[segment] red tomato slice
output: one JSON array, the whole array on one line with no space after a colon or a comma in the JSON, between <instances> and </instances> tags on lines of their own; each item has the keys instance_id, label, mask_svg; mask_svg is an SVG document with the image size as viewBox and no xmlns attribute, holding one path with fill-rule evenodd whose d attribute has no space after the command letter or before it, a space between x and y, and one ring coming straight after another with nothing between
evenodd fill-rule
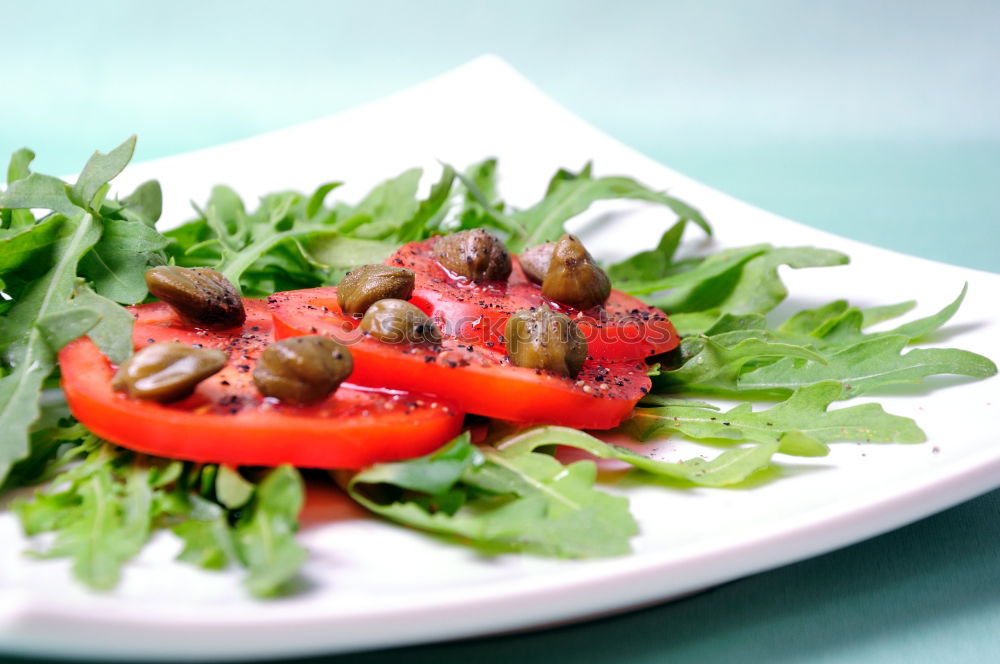
<instances>
[{"instance_id":1,"label":"red tomato slice","mask_svg":"<svg viewBox=\"0 0 1000 664\"><path fill-rule=\"evenodd\" d=\"M307 467L359 469L376 462L407 459L429 453L461 431L463 414L441 400L406 392L342 385L328 400L309 407L287 406L261 398L252 381L252 370L257 357L273 339L271 317L264 302L246 300L247 320L242 329L218 332L185 328L167 305L157 303L135 307L135 348L159 341L177 341L228 350L231 359L223 370L202 382L190 398L168 405L129 398L109 387L115 369L91 341L84 337L66 346L60 354L64 390L72 413L95 434L134 450L170 458L237 465L275 465L286 463Z\"/></svg>"},{"instance_id":2,"label":"red tomato slice","mask_svg":"<svg viewBox=\"0 0 1000 664\"><path fill-rule=\"evenodd\" d=\"M502 335L508 318L517 311L546 305L573 317L587 339L589 354L597 360L627 360L647 357L671 350L679 344L679 337L665 313L627 294L614 290L604 305L581 311L546 298L541 293L540 287L527 279L515 258L512 273L508 281L478 284L453 276L433 258L433 248L439 238L403 245L385 264L408 268L415 273L414 297L427 303L426 311L429 315L438 314L446 321L446 332L465 341L503 343Z\"/></svg>"},{"instance_id":3,"label":"red tomato slice","mask_svg":"<svg viewBox=\"0 0 1000 664\"><path fill-rule=\"evenodd\" d=\"M440 346L387 344L365 335L357 329L358 320L340 313L335 287L276 293L268 299L273 312L276 338L313 334L328 335L349 346L355 362L352 380L365 384L426 392L451 401L467 412L525 423L551 423L582 428L605 429L615 427L626 417L651 384L646 374L647 366L640 360L617 362L587 361L577 379L567 379L536 370L511 365L502 348L489 341L481 345L446 337ZM430 304L414 297L411 302L427 310Z\"/></svg>"}]
</instances>

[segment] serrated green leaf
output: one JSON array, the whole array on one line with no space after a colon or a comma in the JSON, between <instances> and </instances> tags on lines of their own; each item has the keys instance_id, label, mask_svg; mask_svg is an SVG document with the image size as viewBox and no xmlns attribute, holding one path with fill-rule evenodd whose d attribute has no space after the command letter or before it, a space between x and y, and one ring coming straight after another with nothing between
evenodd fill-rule
<instances>
[{"instance_id":1,"label":"serrated green leaf","mask_svg":"<svg viewBox=\"0 0 1000 664\"><path fill-rule=\"evenodd\" d=\"M684 231L690 220L682 217L664 232L655 249L640 252L618 263L608 266L606 271L616 288L621 290L628 289L628 284L636 284L651 283L663 278L673 265L673 258L680 244Z\"/></svg>"},{"instance_id":2,"label":"serrated green leaf","mask_svg":"<svg viewBox=\"0 0 1000 664\"><path fill-rule=\"evenodd\" d=\"M13 210L22 209L42 209L51 210L69 217L76 215L81 212L80 208L71 201L67 195L67 186L63 181L51 176L36 173L32 173L26 177L11 183L5 191L0 191L0 208Z\"/></svg>"},{"instance_id":3,"label":"serrated green leaf","mask_svg":"<svg viewBox=\"0 0 1000 664\"><path fill-rule=\"evenodd\" d=\"M10 373L0 378L0 419L4 424L4 435L0 440L0 484L6 476L12 464L26 456L28 452L28 430L39 414L40 392L44 381L55 366L55 354L43 339L36 325L37 321L67 309L75 281L77 265L81 257L98 239L100 231L90 214L81 218L63 220L69 230L54 246L52 267L39 279L33 282L24 295L4 316L4 324L0 331L0 349L6 349L6 362L11 368Z\"/></svg>"},{"instance_id":4,"label":"serrated green leaf","mask_svg":"<svg viewBox=\"0 0 1000 664\"><path fill-rule=\"evenodd\" d=\"M74 290L73 299L74 305L96 311L99 315L99 322L87 332L89 337L112 363L120 365L131 356L133 351L132 332L135 320L127 310L109 299L97 294L86 284L78 282Z\"/></svg>"},{"instance_id":5,"label":"serrated green leaf","mask_svg":"<svg viewBox=\"0 0 1000 664\"><path fill-rule=\"evenodd\" d=\"M36 323L42 339L50 348L53 352L57 352L68 343L85 334L97 325L101 318L99 312L94 309L85 307L76 307L60 311L39 318Z\"/></svg>"},{"instance_id":6,"label":"serrated green leaf","mask_svg":"<svg viewBox=\"0 0 1000 664\"><path fill-rule=\"evenodd\" d=\"M835 381L825 381L797 389L788 399L766 410L754 411L749 403L742 403L723 413L699 403L672 403L652 408L637 408L625 428L642 440L666 432L677 432L695 440L716 441L743 441L780 443L782 452L806 456L826 454L826 443L838 441L919 443L925 441L925 435L912 419L888 414L877 404L865 404L828 411L830 404L842 397L843 386Z\"/></svg>"},{"instance_id":7,"label":"serrated green leaf","mask_svg":"<svg viewBox=\"0 0 1000 664\"><path fill-rule=\"evenodd\" d=\"M883 334L891 335L896 334L907 336L911 342L915 341L928 335L937 330L951 319L959 309L968 291L968 283L966 283L956 299L934 314L903 324Z\"/></svg>"},{"instance_id":8,"label":"serrated green leaf","mask_svg":"<svg viewBox=\"0 0 1000 664\"><path fill-rule=\"evenodd\" d=\"M144 299L148 293L144 279L145 272L150 268L165 263L165 256L162 251L168 243L167 239L151 227L139 221L132 221L108 219L103 222L103 232L101 238L83 258L79 267L79 273L90 281L97 293L117 302L125 304L134 304Z\"/></svg>"},{"instance_id":9,"label":"serrated green leaf","mask_svg":"<svg viewBox=\"0 0 1000 664\"><path fill-rule=\"evenodd\" d=\"M12 153L6 173L6 181L8 185L25 178L31 174L30 165L36 156L34 152L26 148L22 148Z\"/></svg>"},{"instance_id":10,"label":"serrated green leaf","mask_svg":"<svg viewBox=\"0 0 1000 664\"><path fill-rule=\"evenodd\" d=\"M477 177L491 188L496 185L491 172L484 176L474 170L472 174L456 172L456 176L466 190L465 202L461 216L463 229L486 226L502 230L513 238L521 236L525 233L524 227L515 219L503 211L503 205L497 203L491 195L495 196L495 190L489 189L485 192L480 189ZM509 239L508 245L512 244Z\"/></svg>"},{"instance_id":11,"label":"serrated green leaf","mask_svg":"<svg viewBox=\"0 0 1000 664\"><path fill-rule=\"evenodd\" d=\"M653 380L657 388L668 390L686 387L715 385L736 390L737 379L746 364L764 358L774 359L783 357L824 362L824 357L809 348L788 343L774 342L759 338L761 331L751 330L726 333L712 337L688 337L682 341L681 351L686 361L676 369L662 372ZM736 342L729 345L725 342L731 339ZM751 338L740 338L747 334Z\"/></svg>"},{"instance_id":12,"label":"serrated green leaf","mask_svg":"<svg viewBox=\"0 0 1000 664\"><path fill-rule=\"evenodd\" d=\"M330 182L322 184L318 187L309 198L306 205L305 212L306 218L310 219L314 218L323 207L324 202L328 194L335 189L343 185L343 182Z\"/></svg>"},{"instance_id":13,"label":"serrated green leaf","mask_svg":"<svg viewBox=\"0 0 1000 664\"><path fill-rule=\"evenodd\" d=\"M402 224L416 213L418 206L416 194L423 171L419 168L413 168L378 185L353 209L350 216L336 223L333 228L344 235L353 233L359 237L371 239L383 239L391 234Z\"/></svg>"},{"instance_id":14,"label":"serrated green leaf","mask_svg":"<svg viewBox=\"0 0 1000 664\"><path fill-rule=\"evenodd\" d=\"M718 307L724 313L743 314L768 312L787 297L788 292L778 273L778 267L786 266L796 269L815 267L826 267L846 264L849 260L847 256L839 252L811 247L780 247L750 260L743 266L741 278L733 290Z\"/></svg>"},{"instance_id":15,"label":"serrated green leaf","mask_svg":"<svg viewBox=\"0 0 1000 664\"><path fill-rule=\"evenodd\" d=\"M771 250L770 245L755 245L751 246L724 250L711 255L693 266L680 266L670 273L655 279L634 283L626 282L620 286L624 292L641 295L655 293L669 289L675 289L679 291L654 298L658 305L669 311L685 311L695 307L700 310L718 303L706 297L706 292L717 290L720 283L732 281L739 268L752 259ZM725 284L720 291L729 292L730 285ZM690 304L693 300L697 305Z\"/></svg>"},{"instance_id":16,"label":"serrated green leaf","mask_svg":"<svg viewBox=\"0 0 1000 664\"><path fill-rule=\"evenodd\" d=\"M123 212L130 221L141 221L152 227L162 214L162 190L158 181L150 180L141 184L130 194L121 201L124 206Z\"/></svg>"},{"instance_id":17,"label":"serrated green leaf","mask_svg":"<svg viewBox=\"0 0 1000 664\"><path fill-rule=\"evenodd\" d=\"M254 491L254 485L243 478L237 470L225 465L219 465L214 487L216 498L226 509L237 509L247 504L253 495Z\"/></svg>"},{"instance_id":18,"label":"serrated green leaf","mask_svg":"<svg viewBox=\"0 0 1000 664\"><path fill-rule=\"evenodd\" d=\"M803 336L822 336L815 333L844 315L850 307L849 303L845 300L837 300L813 309L807 309L796 312L780 325L777 329L781 332L791 335Z\"/></svg>"},{"instance_id":19,"label":"serrated green leaf","mask_svg":"<svg viewBox=\"0 0 1000 664\"><path fill-rule=\"evenodd\" d=\"M136 137L133 135L117 147L106 154L99 151L95 151L83 168L76 183L69 189L67 193L74 204L81 208L94 210L99 209L99 203L95 206L95 200L102 188L123 171L131 159L135 149Z\"/></svg>"},{"instance_id":20,"label":"serrated green leaf","mask_svg":"<svg viewBox=\"0 0 1000 664\"><path fill-rule=\"evenodd\" d=\"M31 226L27 226L13 229L11 233L0 236L0 276L12 272L26 265L35 263L37 259L44 258L40 256L70 230L62 215L51 215Z\"/></svg>"},{"instance_id":21,"label":"serrated green leaf","mask_svg":"<svg viewBox=\"0 0 1000 664\"><path fill-rule=\"evenodd\" d=\"M456 174L451 166L445 164L441 177L438 182L433 185L427 198L420 202L416 210L410 218L401 224L393 235L397 243L404 243L420 240L428 236L431 222L441 216L442 210L446 210L446 205L450 199Z\"/></svg>"},{"instance_id":22,"label":"serrated green leaf","mask_svg":"<svg viewBox=\"0 0 1000 664\"><path fill-rule=\"evenodd\" d=\"M587 169L586 173L572 178L563 178L552 183L544 198L534 206L512 215L513 219L523 226L527 233L512 238L508 244L511 250L517 252L529 247L558 239L564 232L564 223L587 210L593 203L600 200L621 199L641 200L660 204L672 210L679 218L692 220L710 234L710 227L698 211L679 200L662 192L653 190L628 177L613 176L593 179Z\"/></svg>"},{"instance_id":23,"label":"serrated green leaf","mask_svg":"<svg viewBox=\"0 0 1000 664\"><path fill-rule=\"evenodd\" d=\"M481 452L471 444L468 432L465 432L427 456L401 462L377 464L363 471L364 479L355 479L355 484L388 485L432 495L444 493L450 490L470 468L480 466L486 461Z\"/></svg>"},{"instance_id":24,"label":"serrated green leaf","mask_svg":"<svg viewBox=\"0 0 1000 664\"><path fill-rule=\"evenodd\" d=\"M563 445L580 449L600 459L612 459L628 463L640 470L658 476L682 480L701 486L720 487L739 483L768 466L772 457L778 450L778 444L763 440L767 444L727 451L712 460L697 458L674 463L655 460L620 446L610 445L581 431L565 427L547 426L528 430L509 439L498 446L506 454L523 454L543 445Z\"/></svg>"},{"instance_id":25,"label":"serrated green leaf","mask_svg":"<svg viewBox=\"0 0 1000 664\"><path fill-rule=\"evenodd\" d=\"M304 487L300 474L288 464L273 469L257 487L255 498L248 518L236 527L235 536L240 559L249 571L244 583L252 594L259 597L269 597L280 593L295 576L306 557L306 552L295 540L294 535L297 529L298 519L304 500Z\"/></svg>"},{"instance_id":26,"label":"serrated green leaf","mask_svg":"<svg viewBox=\"0 0 1000 664\"><path fill-rule=\"evenodd\" d=\"M739 389L770 390L791 390L827 380L835 380L844 383L840 398L848 398L888 385L917 383L927 376L942 374L952 374L983 378L995 375L997 371L996 365L987 358L971 352L957 349L917 349L901 354L909 339L908 335L890 335L868 338L826 354L827 364L797 358L786 358L743 374L737 381Z\"/></svg>"},{"instance_id":27,"label":"serrated green leaf","mask_svg":"<svg viewBox=\"0 0 1000 664\"><path fill-rule=\"evenodd\" d=\"M355 475L348 484L350 494L369 509L388 518L419 528L468 538L480 544L549 555L572 557L615 555L628 551L628 538L636 532L636 525L628 513L626 500L595 490L596 468L592 462L578 462L565 467L549 455L536 453L524 445L512 450L475 449L465 433L435 454L414 461L374 466ZM409 494L400 493L400 489L425 492L416 498ZM395 485L396 492L385 492L386 485ZM464 497L455 497L456 488L464 492Z\"/></svg>"},{"instance_id":28,"label":"serrated green leaf","mask_svg":"<svg viewBox=\"0 0 1000 664\"><path fill-rule=\"evenodd\" d=\"M862 328L866 328L876 324L882 322L904 315L916 307L917 302L914 300L904 302L890 305L884 305L867 308L862 310L863 320Z\"/></svg>"},{"instance_id":29,"label":"serrated green leaf","mask_svg":"<svg viewBox=\"0 0 1000 664\"><path fill-rule=\"evenodd\" d=\"M357 238L351 238L332 233L315 233L303 239L307 252L318 261L328 266L329 272L326 279L328 283L337 283L349 271L364 264L381 263L398 248L395 243Z\"/></svg>"}]
</instances>

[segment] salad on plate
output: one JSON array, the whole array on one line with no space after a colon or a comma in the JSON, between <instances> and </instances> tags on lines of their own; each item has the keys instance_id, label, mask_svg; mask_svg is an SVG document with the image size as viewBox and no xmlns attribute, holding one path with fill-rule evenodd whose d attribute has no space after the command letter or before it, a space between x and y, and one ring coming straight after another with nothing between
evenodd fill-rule
<instances>
[{"instance_id":1,"label":"salad on plate","mask_svg":"<svg viewBox=\"0 0 1000 664\"><path fill-rule=\"evenodd\" d=\"M907 348L938 330L960 308L966 289L932 315L893 325L916 305L913 301L861 308L841 299L778 318L772 312L788 295L778 268L819 268L845 264L847 255L827 249L759 244L706 253L685 245L686 233L712 234L712 227L695 207L626 176L595 177L590 167L556 172L538 203L519 210L503 202L496 159L458 168L446 164L425 194L420 188L422 169L410 169L380 184L355 204L336 199L337 181L308 192L280 191L262 197L255 209L224 185L196 207L196 218L169 231L157 229L163 193L152 179L126 194L111 195L111 183L133 157L135 137L106 154L95 152L73 184L32 171L30 150L13 154L0 203L0 487L34 545L31 555L71 558L74 576L95 590L110 590L155 531L168 530L183 542L179 560L211 570L243 566L247 591L260 598L290 592L308 553L295 537L310 486L332 485L381 518L495 555L514 552L571 559L627 554L640 525L630 512L627 493L615 489L623 478L676 489L745 487L773 480L784 459L827 455L832 442L919 443L926 439L917 422L872 404L838 404L876 389L946 373L985 379L997 368L984 356L955 348ZM615 262L599 263L565 224L599 200L632 199L660 206L672 222L656 246ZM673 435L702 444L699 455L664 458L649 441Z\"/></svg>"}]
</instances>

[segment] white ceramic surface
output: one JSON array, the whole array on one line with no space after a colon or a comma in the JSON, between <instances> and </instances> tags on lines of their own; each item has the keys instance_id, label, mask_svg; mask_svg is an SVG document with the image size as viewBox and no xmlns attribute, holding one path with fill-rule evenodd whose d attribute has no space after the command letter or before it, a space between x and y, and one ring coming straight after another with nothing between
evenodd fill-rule
<instances>
[{"instance_id":1,"label":"white ceramic surface","mask_svg":"<svg viewBox=\"0 0 1000 664\"><path fill-rule=\"evenodd\" d=\"M1000 486L1000 381L936 378L920 388L887 391L851 403L877 399L891 412L916 418L930 439L922 445L835 444L833 454L823 459L779 458L785 477L754 489L727 490L621 487L643 529L630 556L598 561L554 561L514 555L492 558L326 504L329 520L306 528L300 537L311 553L303 572L309 588L291 598L263 602L247 599L235 573L206 573L171 561L180 546L169 534L160 535L126 571L120 589L105 595L89 593L71 580L65 561L35 561L21 555L26 546L11 515L0 512L0 652L79 657L164 658L242 658L336 652L449 639L578 619L668 598L821 553L891 529ZM851 266L784 272L793 296L782 311L845 297L863 306L919 298L918 317L951 302L966 281L971 287L963 308L934 341L1000 357L999 276L897 254L805 227L727 197L658 164L597 131L558 106L501 61L487 57L388 99L308 124L231 144L130 167L116 185L123 191L149 177L160 178L166 195L165 222L175 225L189 216L188 200L205 201L212 184L226 181L248 197L285 187L305 190L325 180L347 180L340 196L355 198L377 181L419 163L436 171L438 159L462 166L489 155L499 156L502 192L514 205L528 205L540 196L551 173L560 166L576 168L592 158L598 174L628 174L697 205L716 226L719 247L764 241L789 245L809 244L843 250L853 258ZM663 210L633 203L600 204L576 223L602 258L613 258L653 245L671 219ZM682 458L691 451L688 443L667 440L658 450L666 458Z\"/></svg>"}]
</instances>

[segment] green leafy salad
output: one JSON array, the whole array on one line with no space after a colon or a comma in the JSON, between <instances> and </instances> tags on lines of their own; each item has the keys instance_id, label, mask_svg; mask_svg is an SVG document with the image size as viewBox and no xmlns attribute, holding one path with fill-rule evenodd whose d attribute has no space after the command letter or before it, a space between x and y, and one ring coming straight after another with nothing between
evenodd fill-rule
<instances>
[{"instance_id":1,"label":"green leafy salad","mask_svg":"<svg viewBox=\"0 0 1000 664\"><path fill-rule=\"evenodd\" d=\"M30 555L71 558L75 577L97 591L114 588L125 566L158 530L167 529L184 542L179 560L209 569L244 568L247 591L260 597L289 592L308 553L295 539L306 488L299 470L287 465L271 468L237 468L142 455L100 439L72 417L59 390L58 351L84 334L116 365L131 356L133 316L123 306L149 301L144 273L158 265L211 267L225 275L249 299L281 291L335 285L352 268L384 261L403 244L465 229L488 228L516 252L561 237L566 223L602 199L630 199L659 205L673 222L656 247L603 267L615 287L667 312L683 339L676 350L648 359L653 387L616 431L640 442L668 435L708 444L723 451L676 462L658 460L575 429L554 425L523 428L501 420L471 420L484 434L475 439L468 430L430 455L349 472L309 475L310 482L336 482L352 498L378 516L494 553L516 552L572 558L625 554L638 530L626 497L606 491L595 459L612 459L632 466L631 475L678 487L724 487L744 484L776 465L775 455L823 456L833 442L920 443L926 438L916 422L869 404L829 407L881 387L948 373L982 379L997 373L990 359L960 349L906 348L944 325L960 307L965 290L935 314L872 333L869 327L906 315L914 301L862 309L841 299L776 321L765 316L788 296L778 267L806 268L842 265L849 257L827 249L759 244L679 259L684 233L712 234L696 208L627 177L594 177L588 164L580 172L557 171L540 201L524 210L511 207L499 195L497 163L491 158L459 170L447 165L424 198L417 194L423 171L411 169L378 185L356 204L332 200L340 182L329 182L310 192L272 192L250 206L227 186L216 186L191 221L165 232L156 228L163 200L158 182L148 181L126 195L112 196L110 182L127 166L136 145L133 137L107 154L95 152L73 184L30 170L34 154L22 149L11 157L0 198L0 493L34 543ZM575 447L585 459L564 463L555 450ZM740 402L727 410L702 400L712 396Z\"/></svg>"}]
</instances>

